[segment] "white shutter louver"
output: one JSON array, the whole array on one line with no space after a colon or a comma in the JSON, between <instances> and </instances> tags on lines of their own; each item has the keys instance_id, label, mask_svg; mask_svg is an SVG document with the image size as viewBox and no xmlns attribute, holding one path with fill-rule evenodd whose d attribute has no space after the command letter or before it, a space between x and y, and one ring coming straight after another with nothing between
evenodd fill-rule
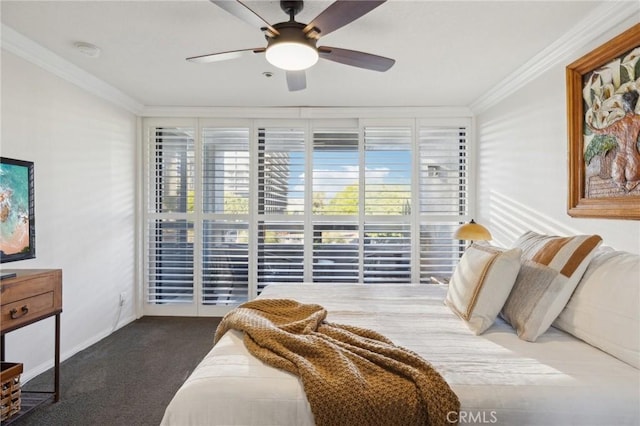
<instances>
[{"instance_id":1,"label":"white shutter louver","mask_svg":"<svg viewBox=\"0 0 640 426\"><path fill-rule=\"evenodd\" d=\"M412 157L411 153L412 129L404 127L366 127L364 131L365 145L365 185L364 198L365 202L364 251L364 259L363 282L368 283L411 283L411 231L409 217L411 213L411 183ZM382 217L386 218L384 222L378 222Z\"/></svg>"},{"instance_id":2,"label":"white shutter louver","mask_svg":"<svg viewBox=\"0 0 640 426\"><path fill-rule=\"evenodd\" d=\"M467 131L465 127L455 126L433 126L420 128L419 140L420 182L419 188L420 206L420 282L431 282L431 276L439 279L450 278L464 249L464 244L457 240L452 239L453 232L461 224L468 213L468 180Z\"/></svg>"},{"instance_id":3,"label":"white shutter louver","mask_svg":"<svg viewBox=\"0 0 640 426\"><path fill-rule=\"evenodd\" d=\"M267 284L279 282L304 282L304 225L299 216L304 215L305 134L304 129L294 128L259 128L258 133L258 226L257 239L258 243L257 260L258 295Z\"/></svg>"},{"instance_id":4,"label":"white shutter louver","mask_svg":"<svg viewBox=\"0 0 640 426\"><path fill-rule=\"evenodd\" d=\"M203 225L202 238L203 242L202 265L202 304L233 305L248 301L248 226L246 222L238 221L227 221L205 220Z\"/></svg>"},{"instance_id":5,"label":"white shutter louver","mask_svg":"<svg viewBox=\"0 0 640 426\"><path fill-rule=\"evenodd\" d=\"M147 267L146 271L147 291L147 302L155 304L178 303L191 303L193 299L193 234L194 222L188 218L193 211L193 205L188 201L193 193L195 168L194 129L178 127L155 127L149 135L151 165L147 179L149 196L147 226Z\"/></svg>"},{"instance_id":6,"label":"white shutter louver","mask_svg":"<svg viewBox=\"0 0 640 426\"><path fill-rule=\"evenodd\" d=\"M383 223L377 224L365 223L364 259L364 283L411 283L411 229L409 224L393 223Z\"/></svg>"},{"instance_id":7,"label":"white shutter louver","mask_svg":"<svg viewBox=\"0 0 640 426\"><path fill-rule=\"evenodd\" d=\"M258 295L265 286L272 283L304 282L304 223L285 221L279 222L263 221L258 223Z\"/></svg>"},{"instance_id":8,"label":"white shutter louver","mask_svg":"<svg viewBox=\"0 0 640 426\"><path fill-rule=\"evenodd\" d=\"M420 282L429 283L432 277L440 279L450 277L459 261L460 257L464 251L464 244L457 240L453 240L452 236L455 230L460 226L461 222L437 223L431 222L420 225Z\"/></svg>"},{"instance_id":9,"label":"white shutter louver","mask_svg":"<svg viewBox=\"0 0 640 426\"><path fill-rule=\"evenodd\" d=\"M204 215L202 223L202 255L201 259L202 303L206 305L236 305L248 301L249 287L248 219L249 209L250 179L249 128L215 127L204 127L202 132L202 208Z\"/></svg>"},{"instance_id":10,"label":"white shutter louver","mask_svg":"<svg viewBox=\"0 0 640 426\"><path fill-rule=\"evenodd\" d=\"M150 142L152 147L153 161L148 178L149 186L149 212L166 213L177 212L186 213L188 209L188 198L194 187L195 160L194 143L194 130L189 128L156 128Z\"/></svg>"},{"instance_id":11,"label":"white shutter louver","mask_svg":"<svg viewBox=\"0 0 640 426\"><path fill-rule=\"evenodd\" d=\"M313 135L313 192L312 196L313 216L313 243L312 278L313 282L359 282L359 243L357 217L359 210L359 131L355 129L317 129ZM338 221L334 220L337 215L345 218Z\"/></svg>"},{"instance_id":12,"label":"white shutter louver","mask_svg":"<svg viewBox=\"0 0 640 426\"><path fill-rule=\"evenodd\" d=\"M149 221L148 232L148 248L147 257L148 261L147 276L147 302L156 304L175 303L191 303L193 298L193 222L184 220L157 219Z\"/></svg>"},{"instance_id":13,"label":"white shutter louver","mask_svg":"<svg viewBox=\"0 0 640 426\"><path fill-rule=\"evenodd\" d=\"M359 283L359 259L358 228L357 224L342 223L315 223L313 229L313 282Z\"/></svg>"}]
</instances>

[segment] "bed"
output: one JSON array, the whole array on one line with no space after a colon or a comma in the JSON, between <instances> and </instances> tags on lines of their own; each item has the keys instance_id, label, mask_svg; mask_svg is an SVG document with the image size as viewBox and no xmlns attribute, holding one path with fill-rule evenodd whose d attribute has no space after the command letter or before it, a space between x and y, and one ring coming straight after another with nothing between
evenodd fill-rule
<instances>
[{"instance_id":1,"label":"bed","mask_svg":"<svg viewBox=\"0 0 640 426\"><path fill-rule=\"evenodd\" d=\"M562 330L560 318L533 343L518 337L513 327L499 316L487 330L477 336L444 302L449 289L444 285L360 284L273 284L264 289L259 298L285 298L323 305L328 311L328 321L373 329L385 335L398 345L412 350L430 362L447 381L461 402L460 413L451 422L532 425L567 425L640 424L640 370L598 347L598 339L592 339L590 344ZM314 420L302 386L296 376L268 366L251 355L243 345L241 332L231 330L220 339L178 391L167 408L162 425L314 425ZM603 281L603 277L612 276L611 291L627 291L632 297L620 311L631 309L631 321L637 321L638 295L638 255L625 254L622 269L616 253L605 253L591 262L593 271L587 271L582 281ZM575 298L588 300L591 295L603 299L592 287L597 284L579 286L562 314L573 318L581 315L569 309ZM601 321L594 326L609 334ZM632 333L638 329L635 322L631 326Z\"/></svg>"}]
</instances>

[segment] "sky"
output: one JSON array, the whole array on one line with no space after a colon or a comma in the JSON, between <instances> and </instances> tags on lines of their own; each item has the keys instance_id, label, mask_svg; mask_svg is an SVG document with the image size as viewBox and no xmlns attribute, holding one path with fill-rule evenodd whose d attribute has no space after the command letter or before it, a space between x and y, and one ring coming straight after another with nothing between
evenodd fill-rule
<instances>
[{"instance_id":1,"label":"sky","mask_svg":"<svg viewBox=\"0 0 640 426\"><path fill-rule=\"evenodd\" d=\"M327 200L332 198L346 187L358 183L358 153L355 149L351 154L344 151L315 151L313 161L313 177L314 191L321 191L325 193ZM396 185L401 183L410 184L411 160L411 153L407 151L366 151L366 173L367 183ZM293 166L290 170L289 188L292 198L301 198L304 193L304 182L305 176L302 158L304 154L300 152L293 152L290 159Z\"/></svg>"}]
</instances>

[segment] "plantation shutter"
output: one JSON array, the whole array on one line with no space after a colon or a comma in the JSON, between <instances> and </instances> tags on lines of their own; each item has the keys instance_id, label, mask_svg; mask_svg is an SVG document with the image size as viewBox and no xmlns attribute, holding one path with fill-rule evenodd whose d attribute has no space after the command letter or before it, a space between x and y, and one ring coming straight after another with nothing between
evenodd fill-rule
<instances>
[{"instance_id":1,"label":"plantation shutter","mask_svg":"<svg viewBox=\"0 0 640 426\"><path fill-rule=\"evenodd\" d=\"M258 211L257 238L258 242L257 271L258 283L258 295L267 284L279 282L304 282L304 231L305 157L305 133L303 128L273 128L259 128L258 133Z\"/></svg>"},{"instance_id":2,"label":"plantation shutter","mask_svg":"<svg viewBox=\"0 0 640 426\"><path fill-rule=\"evenodd\" d=\"M355 283L360 282L360 268L359 233L360 227L358 223L359 205L359 129L316 129L313 134L313 190L312 239L313 243L312 260L312 282L338 282Z\"/></svg>"},{"instance_id":3,"label":"plantation shutter","mask_svg":"<svg viewBox=\"0 0 640 426\"><path fill-rule=\"evenodd\" d=\"M411 229L409 223L365 223L364 262L364 283L411 283Z\"/></svg>"},{"instance_id":4,"label":"plantation shutter","mask_svg":"<svg viewBox=\"0 0 640 426\"><path fill-rule=\"evenodd\" d=\"M359 173L359 133L357 129L351 130L315 130L313 137L313 216L350 215L358 215Z\"/></svg>"},{"instance_id":5,"label":"plantation shutter","mask_svg":"<svg viewBox=\"0 0 640 426\"><path fill-rule=\"evenodd\" d=\"M265 221L258 222L258 294L267 284L289 282L304 282L304 224L299 221Z\"/></svg>"},{"instance_id":6,"label":"plantation shutter","mask_svg":"<svg viewBox=\"0 0 640 426\"><path fill-rule=\"evenodd\" d=\"M258 296L265 286L274 283L360 283L365 284L425 282L450 277L467 243L450 238L459 225L470 220L468 119L320 120L267 121L276 125L265 126L266 120L170 119L145 119L147 134L144 231L145 314L196 315L223 315L232 307Z\"/></svg>"},{"instance_id":7,"label":"plantation shutter","mask_svg":"<svg viewBox=\"0 0 640 426\"><path fill-rule=\"evenodd\" d=\"M411 232L410 219L411 209L412 129L408 127L375 127L367 126L364 131L364 157L365 167L364 176L365 186L364 195L365 209L363 274L365 283L411 283Z\"/></svg>"},{"instance_id":8,"label":"plantation shutter","mask_svg":"<svg viewBox=\"0 0 640 426\"><path fill-rule=\"evenodd\" d=\"M194 279L193 269L194 257L193 251L194 233L193 206L189 201L194 189L195 160L194 149L194 129L186 127L155 127L149 132L150 164L147 180L148 184L147 247L147 292L147 302L154 304L177 303L192 303L194 293L193 283Z\"/></svg>"},{"instance_id":9,"label":"plantation shutter","mask_svg":"<svg viewBox=\"0 0 640 426\"><path fill-rule=\"evenodd\" d=\"M203 304L232 305L242 303L248 300L248 225L246 221L219 220L204 220L203 228L202 273L202 300Z\"/></svg>"},{"instance_id":10,"label":"plantation shutter","mask_svg":"<svg viewBox=\"0 0 640 426\"><path fill-rule=\"evenodd\" d=\"M420 210L420 282L429 282L431 277L442 278L450 277L464 249L464 242L452 239L452 233L467 219L469 204L469 186L468 177L469 173L467 128L459 126L431 126L419 128L419 143L420 183L419 188Z\"/></svg>"},{"instance_id":11,"label":"plantation shutter","mask_svg":"<svg viewBox=\"0 0 640 426\"><path fill-rule=\"evenodd\" d=\"M202 129L202 202L204 217L202 229L202 256L201 260L202 288L202 304L233 305L247 301L249 296L249 267L248 244L250 180L249 145L249 128L206 127Z\"/></svg>"}]
</instances>

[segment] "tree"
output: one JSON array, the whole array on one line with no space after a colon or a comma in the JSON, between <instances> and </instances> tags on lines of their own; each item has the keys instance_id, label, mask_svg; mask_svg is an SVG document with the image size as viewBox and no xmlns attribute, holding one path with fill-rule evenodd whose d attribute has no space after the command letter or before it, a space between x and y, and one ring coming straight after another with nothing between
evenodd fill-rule
<instances>
[{"instance_id":1,"label":"tree","mask_svg":"<svg viewBox=\"0 0 640 426\"><path fill-rule=\"evenodd\" d=\"M410 213L410 191L407 191L405 186L399 185L381 185L370 185L367 189L365 203L365 214L372 215L404 215ZM359 186L356 184L346 186L341 192L340 190L327 204L323 204L318 208L317 213L324 214L358 214L359 210ZM316 212L316 199L314 195L314 212Z\"/></svg>"},{"instance_id":2,"label":"tree","mask_svg":"<svg viewBox=\"0 0 640 426\"><path fill-rule=\"evenodd\" d=\"M358 185L354 184L345 187L342 191L338 193L330 200L328 204L323 210L324 213L335 214L358 214L358 208L359 198L358 189Z\"/></svg>"},{"instance_id":3,"label":"tree","mask_svg":"<svg viewBox=\"0 0 640 426\"><path fill-rule=\"evenodd\" d=\"M249 212L248 205L248 197L241 197L232 192L224 192L224 214L246 214Z\"/></svg>"},{"instance_id":4,"label":"tree","mask_svg":"<svg viewBox=\"0 0 640 426\"><path fill-rule=\"evenodd\" d=\"M370 185L367 189L365 204L365 214L376 215L403 215L410 210L410 201L411 195L406 186L400 185L384 185Z\"/></svg>"}]
</instances>

